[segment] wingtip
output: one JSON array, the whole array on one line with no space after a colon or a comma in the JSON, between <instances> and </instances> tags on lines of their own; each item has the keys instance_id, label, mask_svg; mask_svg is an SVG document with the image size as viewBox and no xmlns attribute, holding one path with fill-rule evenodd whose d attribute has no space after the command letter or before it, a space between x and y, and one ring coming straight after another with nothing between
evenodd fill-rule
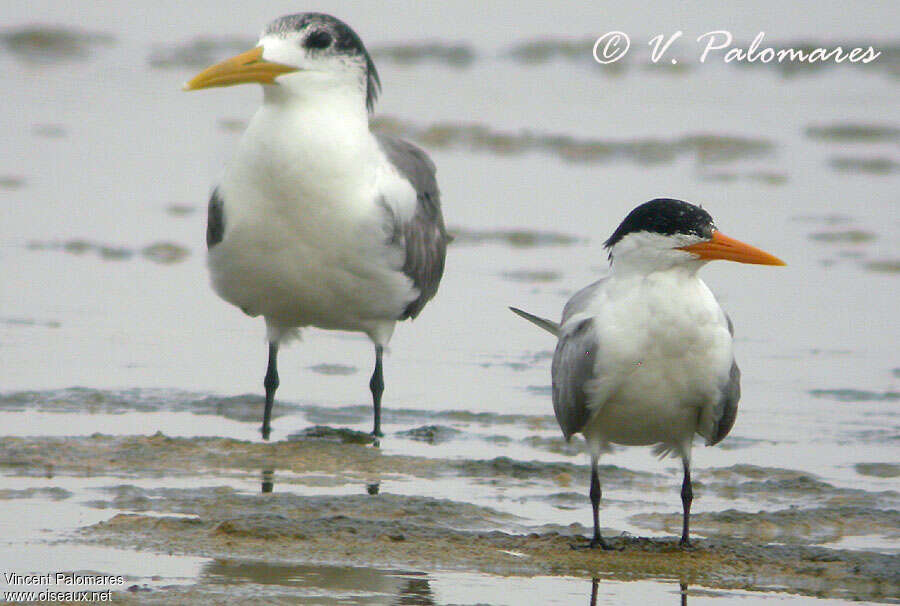
<instances>
[{"instance_id":1,"label":"wingtip","mask_svg":"<svg viewBox=\"0 0 900 606\"><path fill-rule=\"evenodd\" d=\"M511 311L517 315L541 328L546 331L557 336L559 335L560 328L559 324L543 318L534 315L512 306L507 306Z\"/></svg>"}]
</instances>

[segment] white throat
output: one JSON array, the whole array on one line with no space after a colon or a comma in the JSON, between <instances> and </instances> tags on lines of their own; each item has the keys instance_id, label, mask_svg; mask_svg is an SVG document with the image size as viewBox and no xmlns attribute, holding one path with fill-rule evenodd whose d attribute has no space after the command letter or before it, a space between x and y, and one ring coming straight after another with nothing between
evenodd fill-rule
<instances>
[{"instance_id":1,"label":"white throat","mask_svg":"<svg viewBox=\"0 0 900 606\"><path fill-rule=\"evenodd\" d=\"M688 252L678 248L702 241L699 237L683 234L665 235L648 232L635 232L625 236L611 248L611 273L618 276L635 275L645 275L662 271L667 271L692 276L707 262Z\"/></svg>"}]
</instances>

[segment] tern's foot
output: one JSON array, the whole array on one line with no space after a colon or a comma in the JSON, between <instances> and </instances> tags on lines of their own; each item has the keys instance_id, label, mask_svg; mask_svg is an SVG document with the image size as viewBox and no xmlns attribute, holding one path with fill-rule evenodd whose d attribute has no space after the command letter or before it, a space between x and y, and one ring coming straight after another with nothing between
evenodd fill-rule
<instances>
[{"instance_id":1,"label":"tern's foot","mask_svg":"<svg viewBox=\"0 0 900 606\"><path fill-rule=\"evenodd\" d=\"M694 546L691 542L689 538L683 536L679 542L679 546L683 549L690 550L694 548Z\"/></svg>"},{"instance_id":2,"label":"tern's foot","mask_svg":"<svg viewBox=\"0 0 900 606\"><path fill-rule=\"evenodd\" d=\"M372 432L371 431L371 435L376 438L384 438L384 433L379 429L377 429Z\"/></svg>"},{"instance_id":3,"label":"tern's foot","mask_svg":"<svg viewBox=\"0 0 900 606\"><path fill-rule=\"evenodd\" d=\"M271 429L271 428L267 426L263 426L261 429L262 438L267 441L270 439Z\"/></svg>"},{"instance_id":4,"label":"tern's foot","mask_svg":"<svg viewBox=\"0 0 900 606\"><path fill-rule=\"evenodd\" d=\"M606 551L612 550L616 549L611 546L601 537L595 537L586 543L576 544L570 544L571 550L582 550L599 548Z\"/></svg>"}]
</instances>

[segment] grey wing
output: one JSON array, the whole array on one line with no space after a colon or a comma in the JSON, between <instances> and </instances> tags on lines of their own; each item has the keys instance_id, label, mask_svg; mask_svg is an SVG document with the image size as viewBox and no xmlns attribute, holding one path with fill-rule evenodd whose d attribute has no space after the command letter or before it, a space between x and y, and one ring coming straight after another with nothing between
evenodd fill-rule
<instances>
[{"instance_id":1,"label":"grey wing","mask_svg":"<svg viewBox=\"0 0 900 606\"><path fill-rule=\"evenodd\" d=\"M570 439L573 434L583 430L588 421L590 414L585 386L593 378L598 345L592 319L586 319L576 325L573 330L567 331L561 335L556 348L552 364L552 392L555 415L566 439Z\"/></svg>"},{"instance_id":2,"label":"grey wing","mask_svg":"<svg viewBox=\"0 0 900 606\"><path fill-rule=\"evenodd\" d=\"M411 219L403 223L395 221L391 240L405 247L405 260L402 270L412 281L419 293L418 297L407 305L399 319L415 318L426 304L436 293L443 273L447 246L450 239L446 231L441 210L440 196L436 180L436 169L429 157L419 148L403 140L379 133L376 137L389 160L410 183L417 194L416 209ZM387 208L393 217L393 212Z\"/></svg>"},{"instance_id":3,"label":"grey wing","mask_svg":"<svg viewBox=\"0 0 900 606\"><path fill-rule=\"evenodd\" d=\"M606 279L605 277L583 288L577 292L569 299L564 308L560 325L564 325L569 318L585 309L590 301L594 297L596 293L602 286Z\"/></svg>"},{"instance_id":4,"label":"grey wing","mask_svg":"<svg viewBox=\"0 0 900 606\"><path fill-rule=\"evenodd\" d=\"M713 419L714 423L712 437L707 445L715 445L727 436L733 426L736 419L738 404L740 397L740 378L741 374L738 366L733 359L728 379L723 388L719 399L714 409ZM733 322L726 312L725 316L730 334L734 335Z\"/></svg>"},{"instance_id":5,"label":"grey wing","mask_svg":"<svg viewBox=\"0 0 900 606\"><path fill-rule=\"evenodd\" d=\"M211 195L208 206L208 216L206 238L208 248L211 248L220 242L224 236L225 226L224 203L217 187Z\"/></svg>"}]
</instances>

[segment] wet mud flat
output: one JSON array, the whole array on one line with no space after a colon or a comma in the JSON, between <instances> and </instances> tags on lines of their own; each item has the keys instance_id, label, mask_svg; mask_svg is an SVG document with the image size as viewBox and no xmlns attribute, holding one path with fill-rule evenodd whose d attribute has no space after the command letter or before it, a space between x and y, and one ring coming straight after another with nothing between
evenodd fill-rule
<instances>
[{"instance_id":1,"label":"wet mud flat","mask_svg":"<svg viewBox=\"0 0 900 606\"><path fill-rule=\"evenodd\" d=\"M803 491L813 491L825 506L793 507L754 514L726 511L701 513L695 517L695 548L682 551L675 537L642 538L606 528L612 551L571 549L585 543L589 529L581 525L536 525L533 519L461 500L393 493L383 488L405 481L418 488L433 482L461 480L468 486L486 485L499 491L526 483L572 512L572 519L588 511L578 487L586 486L587 466L573 463L545 463L504 458L473 460L387 454L350 431L319 427L288 440L266 443L214 437L174 438L158 433L150 436L6 437L0 443L0 460L7 487L26 477L33 487L0 491L0 500L43 499L56 504L79 500L79 506L110 514L102 521L78 526L53 541L76 545L99 545L148 553L201 557L279 567L313 565L460 572L531 578L546 575L614 580L668 579L712 589L786 592L811 596L891 602L900 594L900 555L820 547L823 523L832 535L876 533L897 535L896 493L836 488L798 472L742 465L701 474L700 486L708 494L726 494L741 487L761 495L795 486L786 499L803 502ZM116 600L146 603L220 603L222 596L199 584L174 587L133 586ZM657 490L655 475L604 465L604 484L614 489ZM55 488L59 479L106 478L100 487L84 493ZM635 514L644 527L668 530L677 514ZM259 478L268 481L273 493L259 493Z\"/></svg>"}]
</instances>

